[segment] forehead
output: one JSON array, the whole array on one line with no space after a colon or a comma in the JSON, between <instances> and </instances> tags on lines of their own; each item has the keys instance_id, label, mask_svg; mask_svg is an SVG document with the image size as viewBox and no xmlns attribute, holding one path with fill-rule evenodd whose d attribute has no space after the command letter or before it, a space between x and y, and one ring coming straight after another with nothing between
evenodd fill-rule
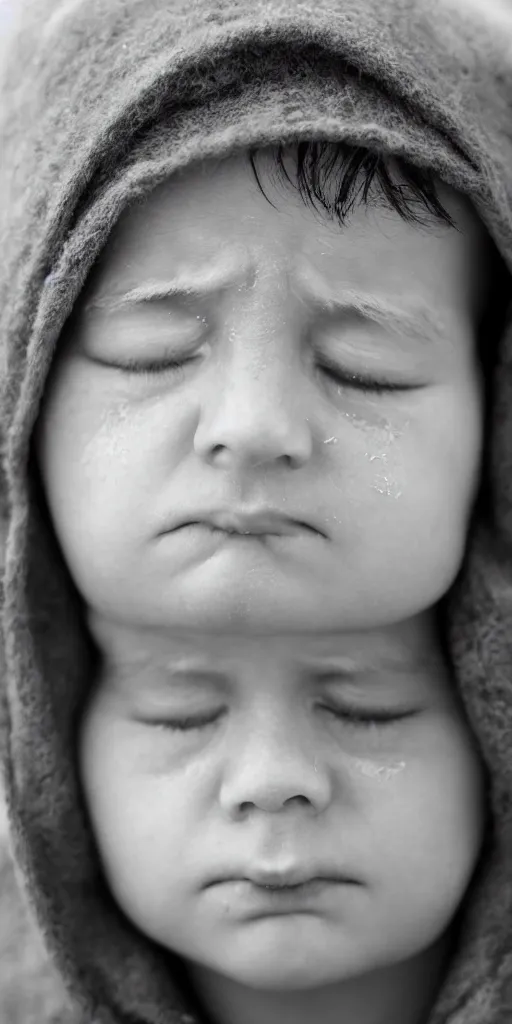
<instances>
[{"instance_id":1,"label":"forehead","mask_svg":"<svg viewBox=\"0 0 512 1024\"><path fill-rule=\"evenodd\" d=\"M186 169L160 185L141 202L123 212L89 280L87 295L113 294L140 284L142 279L173 277L178 270L185 276L199 273L203 281L223 267L237 268L232 281L240 286L263 281L275 290L301 273L315 274L330 286L377 290L384 295L403 295L404 281L418 293L430 294L435 289L438 298L472 303L481 290L487 252L485 231L465 199L447 187L440 186L441 198L455 220L458 230L437 224L421 227L405 223L396 212L381 205L356 205L347 224L342 227L326 213L310 208L296 189L279 185L270 157L262 163L259 173L265 195L256 181L246 152L221 161L208 161Z\"/></svg>"}]
</instances>

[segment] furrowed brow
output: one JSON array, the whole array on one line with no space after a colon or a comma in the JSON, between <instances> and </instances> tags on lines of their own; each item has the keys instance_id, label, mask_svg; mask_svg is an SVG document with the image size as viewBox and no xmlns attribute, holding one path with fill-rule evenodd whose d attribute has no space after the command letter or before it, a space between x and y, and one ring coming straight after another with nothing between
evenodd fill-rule
<instances>
[{"instance_id":1,"label":"furrowed brow","mask_svg":"<svg viewBox=\"0 0 512 1024\"><path fill-rule=\"evenodd\" d=\"M350 318L355 316L373 322L402 337L410 337L436 344L443 338L449 337L448 326L427 303L416 302L402 305L380 296L364 295L352 290L346 290L336 293L327 288L325 282L315 275L313 286L310 272L300 275L300 293L314 305ZM97 310L110 313L173 297L203 297L216 294L243 282L246 278L245 271L235 264L205 267L198 270L186 270L168 280L151 280L122 293L101 295L90 300L84 306L84 313Z\"/></svg>"},{"instance_id":2,"label":"furrowed brow","mask_svg":"<svg viewBox=\"0 0 512 1024\"><path fill-rule=\"evenodd\" d=\"M199 269L187 269L167 280L150 280L125 292L111 295L107 294L94 297L84 305L84 311L100 310L109 313L150 302L173 297L195 296L199 298L218 293L241 282L244 276L239 264L232 261L228 264L207 266Z\"/></svg>"},{"instance_id":3,"label":"furrowed brow","mask_svg":"<svg viewBox=\"0 0 512 1024\"><path fill-rule=\"evenodd\" d=\"M300 288L302 295L314 305L350 318L355 317L373 322L402 337L409 337L425 342L435 344L450 336L448 325L427 303L417 300L410 302L395 302L384 296L368 295L347 289L337 292L332 291L320 276L314 275L310 271L301 273Z\"/></svg>"},{"instance_id":4,"label":"furrowed brow","mask_svg":"<svg viewBox=\"0 0 512 1024\"><path fill-rule=\"evenodd\" d=\"M353 296L330 304L339 312L357 316L370 321L401 337L407 337L433 344L439 344L440 340L447 337L449 333L446 324L427 306L419 303L405 307L401 307L381 298Z\"/></svg>"}]
</instances>

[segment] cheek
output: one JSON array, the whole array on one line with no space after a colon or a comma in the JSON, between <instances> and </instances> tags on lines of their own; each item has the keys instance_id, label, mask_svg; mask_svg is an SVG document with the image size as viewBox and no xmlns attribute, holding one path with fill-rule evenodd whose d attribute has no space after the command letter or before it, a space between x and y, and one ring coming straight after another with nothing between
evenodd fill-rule
<instances>
[{"instance_id":1,"label":"cheek","mask_svg":"<svg viewBox=\"0 0 512 1024\"><path fill-rule=\"evenodd\" d=\"M468 520L475 496L480 465L483 425L481 398L475 380L459 387L448 386L432 389L409 417L403 414L366 431L364 437L354 437L352 464L357 499L353 506L361 527L361 513L365 514L367 534L381 545L386 533L390 543L396 538L399 550L424 555L446 561L448 569L462 555Z\"/></svg>"},{"instance_id":2,"label":"cheek","mask_svg":"<svg viewBox=\"0 0 512 1024\"><path fill-rule=\"evenodd\" d=\"M179 867L186 827L186 808L180 807L179 786L175 788L167 776L148 775L144 768L144 758L133 741L127 739L123 725L91 709L82 720L79 742L80 774L92 828L106 875L112 889L120 903L128 912L137 906L140 896L147 910L158 909L163 893L172 891L172 881L180 877Z\"/></svg>"},{"instance_id":3,"label":"cheek","mask_svg":"<svg viewBox=\"0 0 512 1024\"><path fill-rule=\"evenodd\" d=\"M431 900L433 892L440 911L444 902L456 902L462 897L477 859L485 829L485 790L483 769L464 729L456 719L447 716L434 719L424 739L418 738L415 757L410 760L387 803L381 823L381 852L384 875L390 879L393 888L398 884L410 887L420 900Z\"/></svg>"},{"instance_id":4,"label":"cheek","mask_svg":"<svg viewBox=\"0 0 512 1024\"><path fill-rule=\"evenodd\" d=\"M164 430L159 404L150 409L138 408L121 396L105 395L103 386L99 387L89 373L81 371L73 359L60 365L48 390L35 433L37 457L51 513L70 564L80 566L85 548L93 559L111 559L116 548L144 536L150 521L147 499L158 494L158 479L164 479L172 457L164 439L170 435L169 424ZM169 464L164 468L164 457Z\"/></svg>"}]
</instances>

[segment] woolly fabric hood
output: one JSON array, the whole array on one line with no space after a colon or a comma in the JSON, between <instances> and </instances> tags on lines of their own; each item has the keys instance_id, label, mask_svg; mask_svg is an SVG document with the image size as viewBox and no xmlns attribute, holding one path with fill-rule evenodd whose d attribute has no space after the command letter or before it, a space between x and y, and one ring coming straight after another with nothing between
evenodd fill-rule
<instances>
[{"instance_id":1,"label":"woolly fabric hood","mask_svg":"<svg viewBox=\"0 0 512 1024\"><path fill-rule=\"evenodd\" d=\"M77 1009L77 1019L100 1024L170 1024L201 1019L174 960L134 929L115 905L104 883L79 784L74 743L77 714L93 670L93 658L78 597L57 544L32 473L31 437L56 345L87 278L123 210L177 170L195 160L278 141L317 138L345 141L398 154L434 172L470 198L508 267L512 271L512 140L509 129L512 92L512 19L499 4L441 0L231 0L16 0L2 0L0 86L0 347L1 509L5 536L1 628L1 749L13 858L25 901ZM492 827L484 857L465 901L459 943L428 1024L504 1024L512 1012L512 334L505 328L498 346L485 471L486 500L473 524L464 568L445 605L446 627L458 687L489 774Z\"/></svg>"}]
</instances>

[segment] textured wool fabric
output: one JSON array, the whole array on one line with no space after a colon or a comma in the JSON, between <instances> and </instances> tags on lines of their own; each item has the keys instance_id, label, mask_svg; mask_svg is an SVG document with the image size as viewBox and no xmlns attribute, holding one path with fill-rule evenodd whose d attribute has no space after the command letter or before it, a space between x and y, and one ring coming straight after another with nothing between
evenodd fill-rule
<instances>
[{"instance_id":1,"label":"textured wool fabric","mask_svg":"<svg viewBox=\"0 0 512 1024\"><path fill-rule=\"evenodd\" d=\"M180 974L179 961L140 934L121 914L103 880L76 770L74 729L94 668L94 655L85 626L82 606L65 565L33 473L31 437L45 383L64 325L121 212L181 167L197 160L275 141L315 138L340 139L397 154L432 170L469 197L512 271L512 39L504 6L458 0L127 0L0 0L0 341L1 519L5 538L0 655L0 741L14 868L36 941L40 935L53 965L48 975L26 954L27 985L42 985L37 1022L77 1020L93 1024L175 1024L202 1020ZM512 332L505 328L498 343L484 477L486 497L473 521L464 568L443 609L457 684L489 774L489 829L485 852L461 910L459 942L428 1024L506 1024L512 1013ZM5 864L0 871L0 950L13 931L13 878ZM55 967L68 991L70 1017L48 993ZM1 1024L16 1022L13 991L4 1002ZM7 979L15 959L1 957L0 1006Z\"/></svg>"}]
</instances>

